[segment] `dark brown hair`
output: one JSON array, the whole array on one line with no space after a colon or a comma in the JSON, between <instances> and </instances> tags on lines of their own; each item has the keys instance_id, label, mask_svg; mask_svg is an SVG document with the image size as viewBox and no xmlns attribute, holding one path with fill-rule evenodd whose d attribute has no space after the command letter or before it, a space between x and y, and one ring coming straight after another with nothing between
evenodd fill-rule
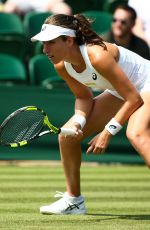
<instances>
[{"instance_id":1,"label":"dark brown hair","mask_svg":"<svg viewBox=\"0 0 150 230\"><path fill-rule=\"evenodd\" d=\"M57 15L53 15L47 18L44 23L46 24L50 24L67 28L72 29L76 31L76 35L75 42L79 45L85 44L98 45L102 46L105 50L106 49L106 45L104 44L103 40L96 32L92 30L91 25L92 25L92 21L84 16L80 14L74 15L56 14Z\"/></svg>"}]
</instances>

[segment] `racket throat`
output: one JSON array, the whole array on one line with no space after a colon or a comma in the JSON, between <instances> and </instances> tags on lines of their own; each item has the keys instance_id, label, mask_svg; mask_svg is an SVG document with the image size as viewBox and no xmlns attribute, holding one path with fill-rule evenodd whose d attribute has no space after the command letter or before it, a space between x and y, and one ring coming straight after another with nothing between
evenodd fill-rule
<instances>
[{"instance_id":1,"label":"racket throat","mask_svg":"<svg viewBox=\"0 0 150 230\"><path fill-rule=\"evenodd\" d=\"M44 119L44 124L48 126L50 130L49 132L51 133L58 134L61 132L61 129L56 127L52 125L48 119L48 118L46 115Z\"/></svg>"}]
</instances>

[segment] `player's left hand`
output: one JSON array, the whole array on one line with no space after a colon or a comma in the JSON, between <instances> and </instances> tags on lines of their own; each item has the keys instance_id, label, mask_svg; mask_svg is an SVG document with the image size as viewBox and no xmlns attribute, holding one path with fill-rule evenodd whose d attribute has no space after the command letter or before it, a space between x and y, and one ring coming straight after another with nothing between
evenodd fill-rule
<instances>
[{"instance_id":1,"label":"player's left hand","mask_svg":"<svg viewBox=\"0 0 150 230\"><path fill-rule=\"evenodd\" d=\"M104 129L101 133L97 135L88 143L89 147L87 150L87 154L94 152L92 153L96 154L99 154L104 153L109 143L110 139L112 135L106 130Z\"/></svg>"}]
</instances>

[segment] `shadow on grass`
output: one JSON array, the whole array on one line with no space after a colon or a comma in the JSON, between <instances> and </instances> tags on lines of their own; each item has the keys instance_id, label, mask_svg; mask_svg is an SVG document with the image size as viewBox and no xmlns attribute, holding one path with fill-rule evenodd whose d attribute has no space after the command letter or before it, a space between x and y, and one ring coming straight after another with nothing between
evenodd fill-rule
<instances>
[{"instance_id":1,"label":"shadow on grass","mask_svg":"<svg viewBox=\"0 0 150 230\"><path fill-rule=\"evenodd\" d=\"M91 214L89 213L85 215L100 217L107 217L109 218L99 219L102 220L119 219L134 220L150 220L150 215L135 215L123 214L119 215L115 214L117 215L111 214L93 214L95 213Z\"/></svg>"}]
</instances>

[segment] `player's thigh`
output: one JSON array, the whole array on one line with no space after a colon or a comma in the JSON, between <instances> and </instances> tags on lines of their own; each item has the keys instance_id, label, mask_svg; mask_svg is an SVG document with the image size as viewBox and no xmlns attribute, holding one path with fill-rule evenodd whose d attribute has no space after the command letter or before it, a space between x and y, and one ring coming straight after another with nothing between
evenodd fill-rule
<instances>
[{"instance_id":1,"label":"player's thigh","mask_svg":"<svg viewBox=\"0 0 150 230\"><path fill-rule=\"evenodd\" d=\"M107 92L105 92L94 98L94 105L91 113L83 130L84 134L85 137L90 135L94 133L95 132L101 131L111 118L115 115L122 105L123 105L124 101L114 96Z\"/></svg>"},{"instance_id":2,"label":"player's thigh","mask_svg":"<svg viewBox=\"0 0 150 230\"><path fill-rule=\"evenodd\" d=\"M141 94L142 98L143 98L144 104L131 115L128 122L127 131L127 136L128 136L135 133L139 133L150 132L150 92L146 92Z\"/></svg>"}]
</instances>

